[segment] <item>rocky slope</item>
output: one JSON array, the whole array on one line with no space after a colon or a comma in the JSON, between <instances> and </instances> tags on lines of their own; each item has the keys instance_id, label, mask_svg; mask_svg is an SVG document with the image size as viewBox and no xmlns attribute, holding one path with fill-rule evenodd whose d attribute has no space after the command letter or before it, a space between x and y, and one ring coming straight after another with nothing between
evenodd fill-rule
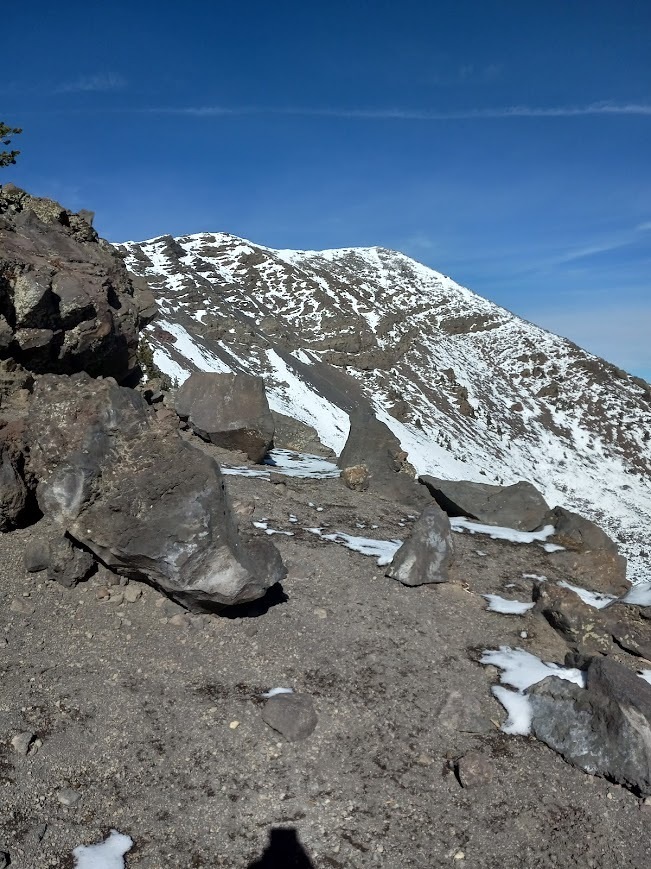
<instances>
[{"instance_id":1,"label":"rocky slope","mask_svg":"<svg viewBox=\"0 0 651 869\"><path fill-rule=\"evenodd\" d=\"M340 453L348 431L350 411L369 405L396 435L419 474L509 484L525 479L536 485L551 504L560 504L591 517L615 536L628 560L631 580L651 578L646 552L651 510L651 386L573 344L525 321L399 253L377 248L308 252L272 250L220 232L120 244L129 269L148 282L160 306L160 316L148 333L157 366L181 383L193 370L240 371L264 375L271 408L315 426L323 442Z\"/></svg>"}]
</instances>

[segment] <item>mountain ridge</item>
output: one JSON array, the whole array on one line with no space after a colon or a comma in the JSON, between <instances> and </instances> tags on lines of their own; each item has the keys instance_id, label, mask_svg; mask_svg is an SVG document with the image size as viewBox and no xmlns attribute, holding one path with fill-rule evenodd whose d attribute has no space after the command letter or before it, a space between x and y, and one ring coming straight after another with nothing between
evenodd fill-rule
<instances>
[{"instance_id":1,"label":"mountain ridge","mask_svg":"<svg viewBox=\"0 0 651 869\"><path fill-rule=\"evenodd\" d=\"M453 478L504 483L527 479L542 490L549 500L590 515L617 538L629 559L631 579L650 579L643 544L651 515L651 447L651 388L646 382L497 305L404 254L379 247L305 251L275 250L226 233L200 233L117 244L129 267L155 293L161 314L147 332L158 368L181 382L193 370L237 370L263 374L272 408L314 426L325 444L340 452L346 439L350 403L365 399L399 439L418 472Z\"/></svg>"}]
</instances>

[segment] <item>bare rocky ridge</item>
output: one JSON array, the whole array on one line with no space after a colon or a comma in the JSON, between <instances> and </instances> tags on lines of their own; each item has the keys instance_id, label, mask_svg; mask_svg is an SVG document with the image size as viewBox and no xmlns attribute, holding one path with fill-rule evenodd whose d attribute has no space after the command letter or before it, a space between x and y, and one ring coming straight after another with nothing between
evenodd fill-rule
<instances>
[{"instance_id":1,"label":"bare rocky ridge","mask_svg":"<svg viewBox=\"0 0 651 869\"><path fill-rule=\"evenodd\" d=\"M54 349L31 358L17 339L8 341L0 387L0 613L0 863L28 869L71 869L73 846L101 840L112 827L132 837L128 869L191 866L255 867L301 860L304 867L429 869L454 863L474 869L544 869L555 866L638 868L651 861L647 819L651 797L651 686L646 680L651 652L650 588L615 599L626 587L625 561L607 532L522 483L506 488L434 480L440 506L415 477L413 458L389 420L409 419L412 398L392 397L395 416L379 411L378 397L354 371L390 373L416 335L410 330L384 347L377 341L401 323L397 314L333 336L324 328L318 351L295 350L278 317L260 332L253 317L238 312L240 330L218 320L214 328L250 341L247 358L213 335L211 349L170 319L151 327L158 361L172 364L166 341L214 373L194 376L174 395L153 381L129 389L76 358L69 374ZM508 737L504 711L492 695L503 665L488 666L487 650L519 648L543 671L540 679L505 698L530 709L532 737ZM49 236L93 232L60 206L8 189L9 197L34 214L44 260ZM478 317L444 301L440 332L455 338L498 332L505 322L488 309ZM350 292L336 255L317 257L319 291ZM480 416L468 389L446 370L458 413L474 425ZM246 277L248 294L267 253L245 249L235 287ZM266 340L265 358L274 371L265 388L245 371ZM314 395L321 402L314 429L277 409L312 408ZM273 466L255 464L276 434L286 450ZM373 271L368 252L345 253L365 282ZM342 480L317 440L337 442ZM16 282L0 285L5 310L16 310ZM183 259L183 243L164 238L161 256ZM571 685L536 659L574 668ZM395 280L414 277L412 264L393 259ZM108 352L110 341L97 357L120 368L125 356ZM31 273L28 261L13 260L12 275ZM56 265L61 283L81 264ZM298 254L279 255L290 275ZM290 452L315 443L319 457ZM135 291L118 264L126 298ZM482 518L483 526L458 516L459 511ZM245 438L220 438L231 429Z\"/></svg>"}]
</instances>

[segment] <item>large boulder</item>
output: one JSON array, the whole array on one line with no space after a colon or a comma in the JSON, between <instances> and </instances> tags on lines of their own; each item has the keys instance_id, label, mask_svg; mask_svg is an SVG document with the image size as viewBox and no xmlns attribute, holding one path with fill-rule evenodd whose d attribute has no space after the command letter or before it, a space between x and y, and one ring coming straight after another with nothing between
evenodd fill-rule
<instances>
[{"instance_id":1,"label":"large boulder","mask_svg":"<svg viewBox=\"0 0 651 869\"><path fill-rule=\"evenodd\" d=\"M186 380L176 394L175 409L181 419L187 420L196 434L220 447L245 452L252 461L260 462L272 444L275 430L274 421L267 401L262 378L244 374L226 374L195 372Z\"/></svg>"},{"instance_id":2,"label":"large boulder","mask_svg":"<svg viewBox=\"0 0 651 869\"><path fill-rule=\"evenodd\" d=\"M578 583L596 591L617 595L621 595L630 588L626 575L626 559L618 551L616 543L595 523L577 514L560 507L554 507L544 518L543 524L552 524L555 528L555 534L547 540L564 548L563 550L554 552L550 555L551 562L570 579L575 579Z\"/></svg>"},{"instance_id":3,"label":"large boulder","mask_svg":"<svg viewBox=\"0 0 651 869\"><path fill-rule=\"evenodd\" d=\"M419 481L426 487L442 509L450 516L465 516L483 523L526 531L532 531L542 526L549 508L543 497L532 484L524 481L505 487L467 481L450 481L427 475L419 476Z\"/></svg>"},{"instance_id":4,"label":"large boulder","mask_svg":"<svg viewBox=\"0 0 651 869\"><path fill-rule=\"evenodd\" d=\"M284 577L284 567L276 548L266 540L247 545L239 536L217 462L181 439L173 426L163 428L137 391L121 388L112 379L93 380L84 373L68 377L47 375L37 380L27 420L26 437L30 448L27 474L44 515L116 573L155 584L176 600L194 609L245 602L262 597L268 588Z\"/></svg>"},{"instance_id":5,"label":"large boulder","mask_svg":"<svg viewBox=\"0 0 651 869\"><path fill-rule=\"evenodd\" d=\"M453 549L452 536L449 518L437 505L432 504L424 510L414 526L411 535L400 548L386 571L386 576L393 578L408 586L415 586L431 583L440 583L448 581L450 567L453 557Z\"/></svg>"},{"instance_id":6,"label":"large boulder","mask_svg":"<svg viewBox=\"0 0 651 869\"><path fill-rule=\"evenodd\" d=\"M550 677L532 687L528 693L532 708L532 731L535 736L560 754L570 763L589 773L604 776L625 786L644 796L651 795L651 686L629 669L609 658L595 657L590 661L586 676L586 689L555 677Z\"/></svg>"},{"instance_id":7,"label":"large boulder","mask_svg":"<svg viewBox=\"0 0 651 869\"><path fill-rule=\"evenodd\" d=\"M143 322L140 312L151 306L151 298L140 300L129 279L122 258L108 243L101 239L86 220L50 200L32 197L10 183L0 188L0 358L14 357L25 369L36 372L71 373L84 370L95 376L113 376L120 382L135 369L139 327Z\"/></svg>"},{"instance_id":8,"label":"large boulder","mask_svg":"<svg viewBox=\"0 0 651 869\"><path fill-rule=\"evenodd\" d=\"M369 484L363 483L371 493L378 494L411 506L425 506L426 500L419 491L419 487L414 484L415 472L408 460L408 454L403 449L400 442L387 425L380 421L371 410L361 405L350 414L350 429L348 438L337 462L338 467L342 470L364 468L364 475ZM349 473L344 476L344 482L348 485L346 481L359 475Z\"/></svg>"}]
</instances>

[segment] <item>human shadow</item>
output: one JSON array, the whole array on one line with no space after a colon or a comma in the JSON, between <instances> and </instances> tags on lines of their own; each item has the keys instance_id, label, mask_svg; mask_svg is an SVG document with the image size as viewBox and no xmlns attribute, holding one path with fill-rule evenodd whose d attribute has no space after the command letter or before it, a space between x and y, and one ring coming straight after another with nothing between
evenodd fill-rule
<instances>
[{"instance_id":1,"label":"human shadow","mask_svg":"<svg viewBox=\"0 0 651 869\"><path fill-rule=\"evenodd\" d=\"M269 832L269 842L261 856L250 864L246 869L316 869L300 841L295 828L272 828Z\"/></svg>"}]
</instances>

